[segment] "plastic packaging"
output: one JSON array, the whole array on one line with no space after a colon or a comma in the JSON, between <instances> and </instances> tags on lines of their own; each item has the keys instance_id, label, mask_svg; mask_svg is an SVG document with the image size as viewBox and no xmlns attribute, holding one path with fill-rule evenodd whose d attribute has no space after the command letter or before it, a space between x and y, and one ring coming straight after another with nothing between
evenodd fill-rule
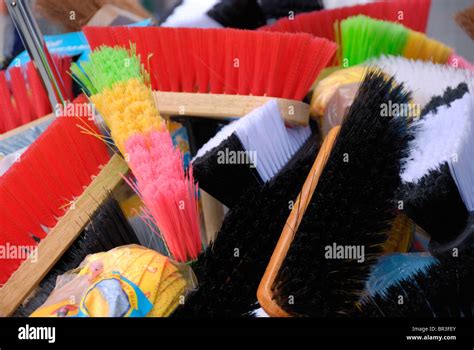
<instances>
[{"instance_id":1,"label":"plastic packaging","mask_svg":"<svg viewBox=\"0 0 474 350\"><path fill-rule=\"evenodd\" d=\"M196 288L196 282L194 274L188 265L177 264L168 258L150 249L136 245L128 245L113 249L107 252L89 255L78 268L58 277L55 288L44 304L30 316L35 317L168 317L179 304L184 302L187 291Z\"/></svg>"}]
</instances>

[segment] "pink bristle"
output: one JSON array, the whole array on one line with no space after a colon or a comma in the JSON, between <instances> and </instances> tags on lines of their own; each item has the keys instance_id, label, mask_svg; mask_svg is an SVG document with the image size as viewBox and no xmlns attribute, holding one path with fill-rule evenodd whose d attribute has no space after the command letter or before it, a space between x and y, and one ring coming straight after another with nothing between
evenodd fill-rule
<instances>
[{"instance_id":1,"label":"pink bristle","mask_svg":"<svg viewBox=\"0 0 474 350\"><path fill-rule=\"evenodd\" d=\"M1 124L0 124L2 128L1 133L11 130L20 125L20 121L17 112L12 103L12 99L4 71L0 71L0 103L2 107Z\"/></svg>"},{"instance_id":2,"label":"pink bristle","mask_svg":"<svg viewBox=\"0 0 474 350\"><path fill-rule=\"evenodd\" d=\"M9 208L5 210L0 210L0 244L23 245L27 244L32 245L36 244L33 236L39 239L44 238L46 233L43 228L52 228L64 213L69 203L83 192L83 188L91 183L93 176L98 174L102 165L108 160L108 152L105 144L100 140L90 135L85 135L77 125L82 125L93 133L100 133L94 124L86 118L80 117L65 117L57 117L41 136L24 152L19 161L14 163L10 168L0 179L0 209ZM22 261L18 259L0 263L0 284L4 284L12 272L16 270ZM93 161L101 158L101 163Z\"/></svg>"},{"instance_id":3,"label":"pink bristle","mask_svg":"<svg viewBox=\"0 0 474 350\"><path fill-rule=\"evenodd\" d=\"M28 94L26 82L24 78L23 73L20 67L14 67L9 70L11 88L15 103L15 106L18 112L20 119L21 124L29 123L33 119L33 111L29 102L30 100L30 95Z\"/></svg>"},{"instance_id":4,"label":"pink bristle","mask_svg":"<svg viewBox=\"0 0 474 350\"><path fill-rule=\"evenodd\" d=\"M172 139L169 133L153 131L145 135L134 135L126 141L125 147L129 156L130 167L137 181L136 186L149 212L153 218L164 239L172 257L179 262L184 262L196 259L202 248L199 227L198 205L196 196L198 188L194 181L191 167L187 174L183 167L183 161L181 152L173 147Z\"/></svg>"}]
</instances>

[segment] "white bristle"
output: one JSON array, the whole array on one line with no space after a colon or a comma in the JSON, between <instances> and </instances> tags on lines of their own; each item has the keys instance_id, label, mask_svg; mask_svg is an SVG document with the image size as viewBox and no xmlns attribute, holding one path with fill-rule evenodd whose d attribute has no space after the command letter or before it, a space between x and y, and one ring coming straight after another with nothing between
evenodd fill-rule
<instances>
[{"instance_id":1,"label":"white bristle","mask_svg":"<svg viewBox=\"0 0 474 350\"><path fill-rule=\"evenodd\" d=\"M256 109L244 117L226 126L200 149L194 159L202 157L206 153L216 147L235 132L243 146L249 155L255 154L255 157L251 157L262 180L266 182L278 173L287 163L311 135L311 131L310 127L287 128L282 118L277 100L271 100L260 108Z\"/></svg>"},{"instance_id":2,"label":"white bristle","mask_svg":"<svg viewBox=\"0 0 474 350\"><path fill-rule=\"evenodd\" d=\"M431 112L415 123L416 136L411 145L412 149L409 159L401 176L403 182L417 182L431 170L437 170L441 164L447 162L450 167L451 174L456 183L467 209L471 212L474 208L474 165L472 159L474 152L474 95L466 93L462 98L454 101L449 106L445 105L438 107L436 112Z\"/></svg>"},{"instance_id":3,"label":"white bristle","mask_svg":"<svg viewBox=\"0 0 474 350\"><path fill-rule=\"evenodd\" d=\"M447 87L454 88L464 81L468 86L470 91L474 91L474 72L467 70L455 68L448 65L444 65L421 61L416 61L400 57L387 56L374 60L370 60L366 65L379 67L388 74L393 75L398 83L404 83L406 88L413 92L413 96L414 102L424 107L428 104L433 96L441 96Z\"/></svg>"},{"instance_id":4,"label":"white bristle","mask_svg":"<svg viewBox=\"0 0 474 350\"><path fill-rule=\"evenodd\" d=\"M463 112L468 115L467 124L463 130L459 143L459 150L457 155L457 159L451 159L449 164L451 173L456 183L464 203L469 212L474 212L474 130L474 94L469 94L470 100L466 105Z\"/></svg>"},{"instance_id":5,"label":"white bristle","mask_svg":"<svg viewBox=\"0 0 474 350\"><path fill-rule=\"evenodd\" d=\"M378 0L323 0L323 3L324 9L332 9L351 6L365 4L371 3L376 1Z\"/></svg>"},{"instance_id":6,"label":"white bristle","mask_svg":"<svg viewBox=\"0 0 474 350\"><path fill-rule=\"evenodd\" d=\"M181 5L174 9L173 13L171 14L161 26L166 27L176 27L199 28L219 28L223 27L219 23L208 16L207 11L211 9L219 0L184 0Z\"/></svg>"}]
</instances>

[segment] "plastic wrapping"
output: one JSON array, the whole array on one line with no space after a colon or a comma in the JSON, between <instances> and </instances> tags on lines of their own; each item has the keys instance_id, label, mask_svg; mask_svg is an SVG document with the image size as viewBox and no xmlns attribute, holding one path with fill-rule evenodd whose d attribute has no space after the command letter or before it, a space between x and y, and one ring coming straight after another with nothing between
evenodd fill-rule
<instances>
[{"instance_id":1,"label":"plastic wrapping","mask_svg":"<svg viewBox=\"0 0 474 350\"><path fill-rule=\"evenodd\" d=\"M27 147L37 139L42 133L50 124L54 119L50 119L28 128L19 133L11 135L11 136L0 141L0 155L5 156L12 153L16 152L22 149Z\"/></svg>"},{"instance_id":2,"label":"plastic wrapping","mask_svg":"<svg viewBox=\"0 0 474 350\"><path fill-rule=\"evenodd\" d=\"M194 274L188 265L177 264L168 258L154 251L138 245L129 245L116 248L104 253L89 255L78 268L58 277L55 288L44 304L30 316L35 317L165 317L170 315L179 304L184 302L187 291L196 288L196 282Z\"/></svg>"}]
</instances>

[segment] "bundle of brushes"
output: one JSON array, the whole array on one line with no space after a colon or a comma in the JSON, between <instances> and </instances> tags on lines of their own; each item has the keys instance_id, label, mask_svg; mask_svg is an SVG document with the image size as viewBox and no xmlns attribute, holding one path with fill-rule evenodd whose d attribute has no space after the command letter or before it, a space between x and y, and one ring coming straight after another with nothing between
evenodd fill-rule
<instances>
[{"instance_id":1,"label":"bundle of brushes","mask_svg":"<svg viewBox=\"0 0 474 350\"><path fill-rule=\"evenodd\" d=\"M455 87L462 83L466 83L468 87L469 91L474 91L474 73L470 71L462 69L458 69L449 65L436 64L431 62L418 61L401 57L388 56L384 56L378 59L369 61L366 65L378 67L390 75L394 75L397 82L402 83L413 92L413 101L422 108L429 104L433 96L441 96L448 87Z\"/></svg>"},{"instance_id":2,"label":"bundle of brushes","mask_svg":"<svg viewBox=\"0 0 474 350\"><path fill-rule=\"evenodd\" d=\"M19 317L27 317L30 315L43 304L56 286L57 277L73 269L77 268L88 255L107 251L120 246L131 244L139 244L139 240L132 229L115 199L110 194L107 199L92 216L89 223L83 230L77 239L64 254L42 281L33 293L15 313L14 316Z\"/></svg>"},{"instance_id":3,"label":"bundle of brushes","mask_svg":"<svg viewBox=\"0 0 474 350\"><path fill-rule=\"evenodd\" d=\"M466 84L462 83L454 90L448 89L442 97L434 98L430 104L424 109L422 117L416 124L416 130L409 161L402 173L403 186L401 190L400 197L404 204L404 209L408 216L429 234L435 243L446 243L455 239L462 233L469 221L467 217L474 212L474 165L472 161L472 155L474 151L474 97L468 90Z\"/></svg>"},{"instance_id":4,"label":"bundle of brushes","mask_svg":"<svg viewBox=\"0 0 474 350\"><path fill-rule=\"evenodd\" d=\"M398 212L395 200L395 193L400 184L400 172L407 154L411 132L410 120L403 112L397 116L381 117L380 107L389 103L404 105L409 104L410 96L401 85L397 85L394 80L377 71L370 71L360 86L358 93L345 118L331 153L327 155L327 162L319 177L319 181L311 176L305 181L315 187L314 193L296 204L293 209L298 217L302 217L300 224L286 224L289 237L293 237L288 250L280 254L277 247L267 270L266 277L274 259L282 259L278 269L268 283L271 295L265 295L266 276L259 288L259 300L269 315L314 316L321 317L347 315L351 313L364 290L371 268L384 251L384 244L388 242L389 232ZM276 309L268 304L276 302ZM328 152L327 146L323 144L322 149ZM335 136L333 132L326 139Z\"/></svg>"},{"instance_id":5,"label":"bundle of brushes","mask_svg":"<svg viewBox=\"0 0 474 350\"><path fill-rule=\"evenodd\" d=\"M309 137L311 133L310 127L296 128L286 128L276 100L273 100L244 117L226 126L222 129L199 150L193 161L195 175L199 182L201 188L228 207L232 207L240 197L243 190L259 191L263 185L274 177L288 162Z\"/></svg>"},{"instance_id":6,"label":"bundle of brushes","mask_svg":"<svg viewBox=\"0 0 474 350\"><path fill-rule=\"evenodd\" d=\"M370 58L376 58L383 54L398 56L420 60L431 61L437 63L447 63L453 53L452 49L437 41L429 38L422 33L411 30L400 24L380 20L376 20L365 16L354 16L340 22L340 36L341 55L340 62L345 67L357 65L365 61Z\"/></svg>"},{"instance_id":7,"label":"bundle of brushes","mask_svg":"<svg viewBox=\"0 0 474 350\"><path fill-rule=\"evenodd\" d=\"M335 45L327 40L313 37L307 34L270 33L261 31L248 31L232 29L209 29L138 27L85 27L84 32L93 49L101 45L129 47L130 42L134 43L144 65L149 70L153 89L161 91L239 95L267 96L298 100L303 99L319 73L329 62L335 51ZM171 50L173 55L164 54Z\"/></svg>"},{"instance_id":8,"label":"bundle of brushes","mask_svg":"<svg viewBox=\"0 0 474 350\"><path fill-rule=\"evenodd\" d=\"M457 23L466 33L470 38L474 40L474 5L472 5L459 12L455 15L455 19Z\"/></svg>"},{"instance_id":9,"label":"bundle of brushes","mask_svg":"<svg viewBox=\"0 0 474 350\"><path fill-rule=\"evenodd\" d=\"M332 41L336 40L334 29L334 25L352 16L363 15L373 18L393 22L399 22L408 28L420 32L426 32L431 0L396 0L392 1L381 1L367 4L310 12L297 15L291 18L283 18L273 23L261 28L260 30L282 32L302 32L309 33L316 36L326 38ZM402 19L399 13L403 13Z\"/></svg>"},{"instance_id":10,"label":"bundle of brushes","mask_svg":"<svg viewBox=\"0 0 474 350\"><path fill-rule=\"evenodd\" d=\"M193 266L200 287L185 299L185 303L176 310L173 316L178 318L227 317L235 318L243 316L252 316L254 311L260 307L257 302L256 291L293 203L313 163L319 148L320 140L316 132L305 143L281 171L259 189L242 189L242 194L227 214L220 230L215 239L199 257Z\"/></svg>"},{"instance_id":11,"label":"bundle of brushes","mask_svg":"<svg viewBox=\"0 0 474 350\"><path fill-rule=\"evenodd\" d=\"M140 4L139 0L89 0L82 2L67 0L38 0L36 3L36 9L43 17L49 20L60 24L69 31L81 31L81 28L88 23L91 18L105 5L113 5L119 8L130 12L140 17L148 18L152 15Z\"/></svg>"},{"instance_id":12,"label":"bundle of brushes","mask_svg":"<svg viewBox=\"0 0 474 350\"><path fill-rule=\"evenodd\" d=\"M148 79L133 49L129 51L122 48L101 47L90 54L90 61L80 66L74 65L72 69L76 77L89 93L91 100L104 119L113 140L128 162L135 179L128 180L140 196L145 205L144 212L145 219L154 221L162 236L173 259L179 262L194 260L202 249L199 227L199 219L197 203L197 185L194 181L192 167L185 171L181 152L173 147L171 136L166 127L165 121L161 118L154 104L152 93L148 85Z\"/></svg>"},{"instance_id":13,"label":"bundle of brushes","mask_svg":"<svg viewBox=\"0 0 474 350\"><path fill-rule=\"evenodd\" d=\"M2 115L0 119L0 133L6 132L41 117L45 116L52 111L52 109L45 89L38 72L32 62L28 62L25 68L17 67L13 67L5 71L0 71L0 103L2 107ZM68 98L72 99L72 80L68 72L72 60L68 57L60 58L55 56L54 61L66 90Z\"/></svg>"},{"instance_id":14,"label":"bundle of brushes","mask_svg":"<svg viewBox=\"0 0 474 350\"><path fill-rule=\"evenodd\" d=\"M2 247L6 247L4 251L5 255L0 266L0 284L4 284L25 259L32 253L39 242L48 236L48 232L52 229L74 201L83 191L84 187L90 184L93 176L98 174L102 166L108 162L110 156L104 143L88 134L95 134L99 132L93 123L86 117L58 117L45 131L21 156L0 179L0 225L2 229L0 235L0 243Z\"/></svg>"}]
</instances>

